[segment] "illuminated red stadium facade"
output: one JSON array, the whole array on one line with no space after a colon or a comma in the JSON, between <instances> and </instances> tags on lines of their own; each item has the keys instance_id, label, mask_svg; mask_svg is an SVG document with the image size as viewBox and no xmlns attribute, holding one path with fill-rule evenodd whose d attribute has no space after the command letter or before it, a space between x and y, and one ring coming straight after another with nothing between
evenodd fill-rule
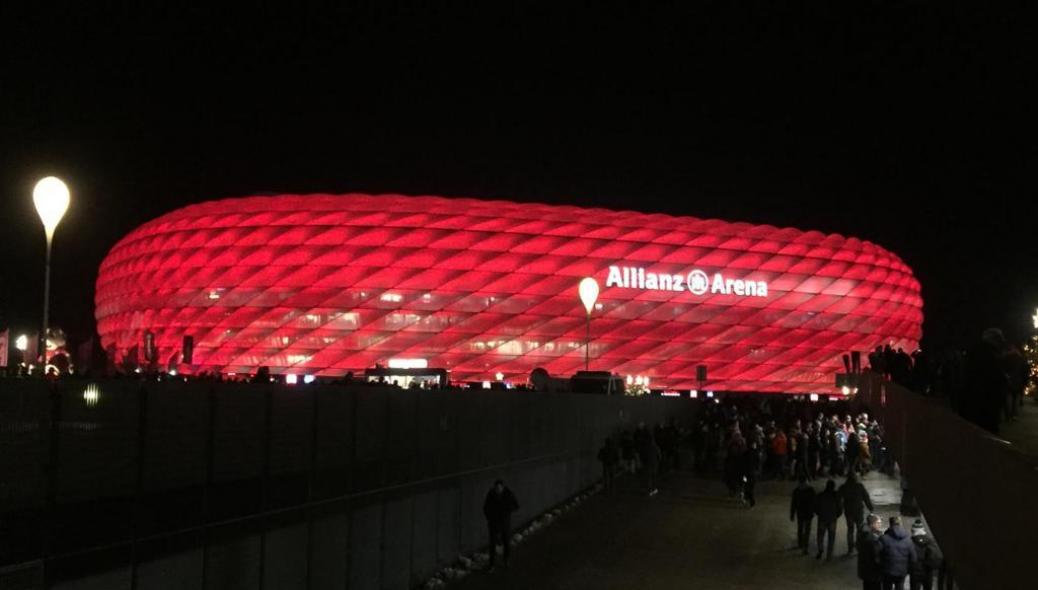
<instances>
[{"instance_id":1,"label":"illuminated red stadium facade","mask_svg":"<svg viewBox=\"0 0 1038 590\"><path fill-rule=\"evenodd\" d=\"M709 366L709 388L726 391L829 392L842 368L841 354L887 344L913 350L921 336L922 308L919 284L899 257L869 242L816 232L657 214L483 200L349 194L237 198L192 205L146 223L121 240L103 261L97 282L96 314L103 345L120 359L142 351L145 331L153 332L161 366L179 354L184 334L195 338L194 358L185 371L253 372L261 365L276 373L336 376L401 359L420 359L451 371L453 380L492 380L497 372L520 382L537 366L562 376L584 368L585 312L576 291L582 277L594 277L602 288L591 322L590 369L650 377L654 387L695 388L697 364Z\"/></svg>"}]
</instances>

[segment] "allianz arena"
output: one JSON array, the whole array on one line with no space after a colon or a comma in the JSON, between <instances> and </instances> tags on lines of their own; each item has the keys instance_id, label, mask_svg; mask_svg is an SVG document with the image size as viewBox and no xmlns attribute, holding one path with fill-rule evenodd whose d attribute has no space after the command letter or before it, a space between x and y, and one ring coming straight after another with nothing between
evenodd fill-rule
<instances>
[{"instance_id":1,"label":"allianz arena","mask_svg":"<svg viewBox=\"0 0 1038 590\"><path fill-rule=\"evenodd\" d=\"M421 363L450 370L452 380L494 380L496 373L520 382L537 366L563 376L584 368L586 313L576 291L581 278L594 277L602 288L590 321L590 369L650 377L654 387L696 388L696 365L708 366L710 388L725 391L802 393L832 391L843 353L888 344L912 351L921 337L922 307L919 283L899 257L867 241L812 231L625 211L424 196L321 194L225 199L185 207L140 226L115 245L101 265L96 289L96 315L102 343L118 360L141 353L146 332L152 332L161 366L177 362L185 334L194 337L193 363L181 371L253 372L262 365L279 374L338 376L393 361Z\"/></svg>"}]
</instances>

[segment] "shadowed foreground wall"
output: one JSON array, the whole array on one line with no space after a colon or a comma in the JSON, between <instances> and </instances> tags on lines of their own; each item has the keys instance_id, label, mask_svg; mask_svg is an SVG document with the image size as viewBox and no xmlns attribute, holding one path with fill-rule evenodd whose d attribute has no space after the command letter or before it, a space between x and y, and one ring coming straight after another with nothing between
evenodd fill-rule
<instances>
[{"instance_id":1,"label":"shadowed foreground wall","mask_svg":"<svg viewBox=\"0 0 1038 590\"><path fill-rule=\"evenodd\" d=\"M495 478L505 478L522 504L514 522L519 525L593 483L601 473L595 455L606 434L641 421L691 420L698 405L686 399L632 398L497 391L413 391L361 386L272 386L244 384L101 382L98 404L89 406L83 396L84 383L64 384L50 391L42 382L0 381L0 469L0 521L4 527L0 579L39 579L32 587L79 588L130 588L135 576L137 588L410 588L462 553L486 543L481 500Z\"/></svg>"}]
</instances>

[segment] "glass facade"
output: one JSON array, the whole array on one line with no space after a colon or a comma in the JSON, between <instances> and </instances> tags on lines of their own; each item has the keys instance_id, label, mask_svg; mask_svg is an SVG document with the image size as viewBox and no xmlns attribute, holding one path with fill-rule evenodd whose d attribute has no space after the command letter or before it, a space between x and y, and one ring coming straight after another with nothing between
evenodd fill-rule
<instances>
[{"instance_id":1,"label":"glass facade","mask_svg":"<svg viewBox=\"0 0 1038 590\"><path fill-rule=\"evenodd\" d=\"M103 345L118 358L141 353L144 331L155 333L161 367L177 361L184 335L194 336L193 362L180 371L252 372L265 365L273 372L337 376L401 358L426 360L429 367L449 369L453 380L491 381L498 372L521 382L537 366L562 376L584 368L586 314L576 291L581 278L594 277L602 288L591 318L590 369L649 376L656 387L696 388L695 365L708 365L711 389L735 391L796 392L831 391L844 353L889 344L912 351L921 336L922 306L919 284L899 257L869 242L817 232L654 214L469 199L348 194L251 197L207 202L177 210L141 226L116 244L101 265L96 292L96 314Z\"/></svg>"}]
</instances>

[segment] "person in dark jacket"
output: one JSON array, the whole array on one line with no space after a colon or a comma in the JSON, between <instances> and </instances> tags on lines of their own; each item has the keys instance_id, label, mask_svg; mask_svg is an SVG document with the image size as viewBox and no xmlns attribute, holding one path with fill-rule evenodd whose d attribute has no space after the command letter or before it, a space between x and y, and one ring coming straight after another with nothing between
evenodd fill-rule
<instances>
[{"instance_id":1,"label":"person in dark jacket","mask_svg":"<svg viewBox=\"0 0 1038 590\"><path fill-rule=\"evenodd\" d=\"M847 527L848 555L853 553L855 549L855 541L861 530L866 508L871 512L874 508L868 493L863 484L857 480L855 474L851 471L843 485L841 485L838 491L842 501Z\"/></svg>"},{"instance_id":2,"label":"person in dark jacket","mask_svg":"<svg viewBox=\"0 0 1038 590\"><path fill-rule=\"evenodd\" d=\"M808 468L809 460L809 449L808 436L804 431L800 431L797 435L796 453L797 473L805 475L809 481L813 479L810 469Z\"/></svg>"},{"instance_id":3,"label":"person in dark jacket","mask_svg":"<svg viewBox=\"0 0 1038 590\"><path fill-rule=\"evenodd\" d=\"M807 434L807 468L808 474L811 479L820 476L819 469L820 457L822 444L821 443L821 436L815 424L811 423L808 427Z\"/></svg>"},{"instance_id":4,"label":"person in dark jacket","mask_svg":"<svg viewBox=\"0 0 1038 590\"><path fill-rule=\"evenodd\" d=\"M933 540L929 537L922 521L917 519L911 527L911 536L916 552L917 558L910 572L910 590L932 590L934 574L939 571L943 561L943 556Z\"/></svg>"},{"instance_id":5,"label":"person in dark jacket","mask_svg":"<svg viewBox=\"0 0 1038 590\"><path fill-rule=\"evenodd\" d=\"M797 520L797 530L798 546L804 555L808 554L811 524L814 514L815 489L807 484L805 475L800 475L798 485L793 491L790 509L790 521Z\"/></svg>"},{"instance_id":6,"label":"person in dark jacket","mask_svg":"<svg viewBox=\"0 0 1038 590\"><path fill-rule=\"evenodd\" d=\"M744 483L744 499L746 503L752 509L755 505L755 486L761 462L760 455L760 451L757 441L753 439L750 443L749 449L744 453L743 460L742 476Z\"/></svg>"},{"instance_id":7,"label":"person in dark jacket","mask_svg":"<svg viewBox=\"0 0 1038 590\"><path fill-rule=\"evenodd\" d=\"M625 431L621 436L620 446L621 450L621 456L625 470L633 474L637 471L637 454L633 434L629 431Z\"/></svg>"},{"instance_id":8,"label":"person in dark jacket","mask_svg":"<svg viewBox=\"0 0 1038 590\"><path fill-rule=\"evenodd\" d=\"M848 433L845 449L846 461L846 468L848 473L854 473L858 468L860 453L860 443L856 431L852 428Z\"/></svg>"},{"instance_id":9,"label":"person in dark jacket","mask_svg":"<svg viewBox=\"0 0 1038 590\"><path fill-rule=\"evenodd\" d=\"M612 492L614 485L614 478L620 459L620 454L619 449L615 441L612 437L608 437L605 442L604 446L598 451L598 459L602 463L603 471L603 482L606 492Z\"/></svg>"},{"instance_id":10,"label":"person in dark jacket","mask_svg":"<svg viewBox=\"0 0 1038 590\"><path fill-rule=\"evenodd\" d=\"M817 545L818 549L816 559L821 559L823 551L823 544L827 536L826 555L827 560L831 560L835 543L837 521L842 512L841 499L836 492L835 482L831 479L826 482L825 490L815 497L815 513L818 518L817 529Z\"/></svg>"},{"instance_id":11,"label":"person in dark jacket","mask_svg":"<svg viewBox=\"0 0 1038 590\"><path fill-rule=\"evenodd\" d=\"M874 514L869 514L866 520L865 529L860 532L857 540L858 554L857 573L863 584L863 590L880 590L882 582L881 555L882 546L881 541L882 534L880 517Z\"/></svg>"},{"instance_id":12,"label":"person in dark jacket","mask_svg":"<svg viewBox=\"0 0 1038 590\"><path fill-rule=\"evenodd\" d=\"M908 533L902 528L900 516L892 516L890 520L890 525L881 539L881 568L883 572L883 590L903 590L905 578L914 567L916 560L915 546Z\"/></svg>"},{"instance_id":13,"label":"person in dark jacket","mask_svg":"<svg viewBox=\"0 0 1038 590\"><path fill-rule=\"evenodd\" d=\"M636 433L635 438L637 445L638 454L642 465L642 473L647 493L650 497L658 493L657 480L661 457L661 451L654 438L651 432L647 429L640 428Z\"/></svg>"},{"instance_id":14,"label":"person in dark jacket","mask_svg":"<svg viewBox=\"0 0 1038 590\"><path fill-rule=\"evenodd\" d=\"M983 332L982 337L967 353L965 370L966 386L966 396L962 409L963 417L974 422L979 426L998 435L1000 416L1008 393L1009 383L1004 372L1002 359L1005 349L1005 339L1000 329L990 328Z\"/></svg>"},{"instance_id":15,"label":"person in dark jacket","mask_svg":"<svg viewBox=\"0 0 1038 590\"><path fill-rule=\"evenodd\" d=\"M503 558L505 567L508 566L510 551L509 541L511 534L510 526L511 514L519 508L517 500L512 491L505 486L503 480L497 480L487 494L483 509L487 521L489 534L489 570L494 567L497 543L503 544Z\"/></svg>"},{"instance_id":16,"label":"person in dark jacket","mask_svg":"<svg viewBox=\"0 0 1038 590\"><path fill-rule=\"evenodd\" d=\"M730 497L740 496L743 489L743 478L744 456L747 451L747 447L746 442L737 428L732 434L727 446L727 451L724 464L724 476Z\"/></svg>"}]
</instances>

